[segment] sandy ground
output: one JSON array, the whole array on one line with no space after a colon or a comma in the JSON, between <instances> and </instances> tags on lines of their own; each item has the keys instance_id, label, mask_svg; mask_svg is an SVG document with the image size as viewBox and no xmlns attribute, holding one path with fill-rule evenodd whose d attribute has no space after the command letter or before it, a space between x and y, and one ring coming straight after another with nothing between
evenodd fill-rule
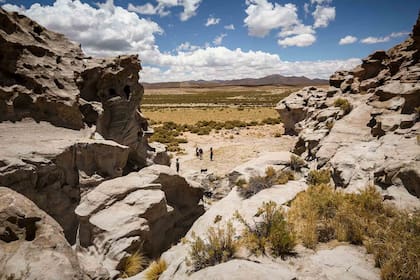
<instances>
[{"instance_id":1,"label":"sandy ground","mask_svg":"<svg viewBox=\"0 0 420 280\"><path fill-rule=\"evenodd\" d=\"M180 175L187 176L202 169L207 169L207 173L212 173L218 176L223 176L229 173L235 167L265 152L269 152L287 150L291 150L296 140L294 137L288 136L275 137L274 133L283 131L282 125L270 125L245 128L239 128L225 131L223 130L219 133L212 132L210 135L199 135L186 133L182 136L188 139L188 143L180 145L185 149L185 155L175 155L172 161L172 168L175 168L175 158L179 158L180 166ZM202 148L204 152L203 159L201 160L195 156L195 151L196 147ZM210 162L210 147L212 147L214 152L214 160Z\"/></svg>"}]
</instances>

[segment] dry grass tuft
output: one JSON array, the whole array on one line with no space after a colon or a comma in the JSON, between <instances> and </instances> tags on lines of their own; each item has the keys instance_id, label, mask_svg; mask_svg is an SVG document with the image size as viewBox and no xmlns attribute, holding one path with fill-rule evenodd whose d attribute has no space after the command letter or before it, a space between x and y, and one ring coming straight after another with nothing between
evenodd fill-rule
<instances>
[{"instance_id":1,"label":"dry grass tuft","mask_svg":"<svg viewBox=\"0 0 420 280\"><path fill-rule=\"evenodd\" d=\"M161 259L154 261L150 264L145 273L145 280L158 280L161 274L167 269L167 265L165 261Z\"/></svg>"},{"instance_id":2,"label":"dry grass tuft","mask_svg":"<svg viewBox=\"0 0 420 280\"><path fill-rule=\"evenodd\" d=\"M205 238L203 239L197 236L193 232L193 241L190 241L189 263L193 266L194 271L197 271L206 267L210 266L229 261L227 260L233 259L238 247L238 242L234 238L234 229L231 223L228 223L226 228L216 227L218 228L210 227L208 230Z\"/></svg>"},{"instance_id":3,"label":"dry grass tuft","mask_svg":"<svg viewBox=\"0 0 420 280\"><path fill-rule=\"evenodd\" d=\"M311 186L304 192L298 195L291 205L291 209L288 213L289 220L298 238L306 247L315 248L317 243L336 239L354 244L364 244L369 252L375 256L376 265L381 268L381 276L383 280L394 279L420 279L420 264L417 260L420 256L420 212L418 211L412 214L408 214L383 203L381 195L373 186L369 186L358 194L347 194L341 191L336 191L327 184Z\"/></svg>"},{"instance_id":4,"label":"dry grass tuft","mask_svg":"<svg viewBox=\"0 0 420 280\"><path fill-rule=\"evenodd\" d=\"M135 275L143 271L147 264L147 259L138 251L136 251L136 252L129 256L124 258L123 259L121 263L121 277L123 278L127 278Z\"/></svg>"},{"instance_id":5,"label":"dry grass tuft","mask_svg":"<svg viewBox=\"0 0 420 280\"><path fill-rule=\"evenodd\" d=\"M340 107L341 110L343 110L344 114L348 114L352 109L352 107L350 103L347 99L341 98L339 98L334 101L334 106L336 107Z\"/></svg>"}]
</instances>

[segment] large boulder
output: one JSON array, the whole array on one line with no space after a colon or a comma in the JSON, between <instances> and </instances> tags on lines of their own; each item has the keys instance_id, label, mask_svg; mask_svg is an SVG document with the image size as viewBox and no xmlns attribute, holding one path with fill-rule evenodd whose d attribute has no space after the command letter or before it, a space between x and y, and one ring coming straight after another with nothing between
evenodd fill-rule
<instances>
[{"instance_id":1,"label":"large boulder","mask_svg":"<svg viewBox=\"0 0 420 280\"><path fill-rule=\"evenodd\" d=\"M173 243L178 241L189 229L192 224L204 211L203 206L199 204L203 194L203 188L192 185L168 167L159 165L154 165L143 169L137 173L131 173L126 176L103 182L81 199L80 205L75 210L81 221L79 230L80 244L80 255L87 260L89 255L101 255L96 260L97 267L106 267L112 277L118 274L118 265L125 256L138 250L150 257L157 257ZM94 270L95 263L87 270ZM88 263L95 262L91 259Z\"/></svg>"},{"instance_id":2,"label":"large boulder","mask_svg":"<svg viewBox=\"0 0 420 280\"><path fill-rule=\"evenodd\" d=\"M0 187L0 279L25 279L30 280L45 279L79 280L84 278L81 272L76 255L64 237L63 230L57 222L40 209L32 202L25 197L7 188Z\"/></svg>"},{"instance_id":3,"label":"large boulder","mask_svg":"<svg viewBox=\"0 0 420 280\"><path fill-rule=\"evenodd\" d=\"M90 131L78 131L57 127L45 122L36 123L30 120L14 123L6 122L0 123L0 185L8 187L26 196L60 223L68 240L72 245L75 241L79 222L74 210L79 203L81 195L104 180L121 176L129 155L129 148L109 140L97 140L88 138L84 135Z\"/></svg>"}]
</instances>

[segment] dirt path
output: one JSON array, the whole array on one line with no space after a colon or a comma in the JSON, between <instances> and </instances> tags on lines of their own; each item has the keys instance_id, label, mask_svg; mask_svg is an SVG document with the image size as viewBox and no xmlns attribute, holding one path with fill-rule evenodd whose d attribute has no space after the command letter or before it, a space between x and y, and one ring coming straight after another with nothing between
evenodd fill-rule
<instances>
[{"instance_id":1,"label":"dirt path","mask_svg":"<svg viewBox=\"0 0 420 280\"><path fill-rule=\"evenodd\" d=\"M292 148L295 142L295 138L288 136L274 137L275 134L283 131L282 124L278 125L269 125L234 129L217 133L213 132L209 135L199 135L186 133L182 136L188 139L188 143L180 145L187 151L185 155L174 156L178 157L180 162L180 175L187 176L206 168L208 173L212 173L218 176L223 176L229 173L235 167L265 152L288 150ZM196 146L202 148L204 152L203 159L199 160L195 155ZM210 147L213 147L214 155L214 160L210 162ZM172 160L172 167L174 168L175 160Z\"/></svg>"}]
</instances>

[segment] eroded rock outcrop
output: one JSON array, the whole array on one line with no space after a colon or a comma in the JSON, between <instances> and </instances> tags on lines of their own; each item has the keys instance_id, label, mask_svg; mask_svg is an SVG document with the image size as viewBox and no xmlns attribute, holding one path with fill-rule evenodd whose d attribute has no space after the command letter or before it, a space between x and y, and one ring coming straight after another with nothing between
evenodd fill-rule
<instances>
[{"instance_id":1,"label":"eroded rock outcrop","mask_svg":"<svg viewBox=\"0 0 420 280\"><path fill-rule=\"evenodd\" d=\"M55 279L76 280L85 279L80 269L76 255L64 237L62 229L58 223L44 212L38 208L35 204L23 196L7 188L0 187L0 279L26 279L30 280L41 279Z\"/></svg>"},{"instance_id":2,"label":"eroded rock outcrop","mask_svg":"<svg viewBox=\"0 0 420 280\"><path fill-rule=\"evenodd\" d=\"M81 221L79 232L80 244L80 255L84 260L85 270L90 271L95 275L97 268L104 267L108 269L111 277L118 274L118 264L126 256L140 249L145 254L150 257L156 257L178 240L188 231L192 224L204 211L203 206L199 204L203 194L203 189L192 185L168 167L160 165L154 165L143 169L137 173L131 173L125 176L104 182L86 195L76 209Z\"/></svg>"},{"instance_id":3,"label":"eroded rock outcrop","mask_svg":"<svg viewBox=\"0 0 420 280\"><path fill-rule=\"evenodd\" d=\"M69 242L73 244L76 238L78 219L74 212L82 194L105 180L114 178L156 163L169 165L169 158L163 147L150 147L147 140L150 131L146 119L142 116L139 107L143 94L143 88L139 83L140 61L136 55L99 59L85 56L80 47L60 34L48 30L25 16L14 13L9 13L0 8L0 109L0 184L15 190L26 196L60 223Z\"/></svg>"},{"instance_id":4,"label":"eroded rock outcrop","mask_svg":"<svg viewBox=\"0 0 420 280\"><path fill-rule=\"evenodd\" d=\"M127 172L134 169L138 170L147 165L152 163L155 158L162 163L167 163L168 157L156 156L156 151L147 144L147 138L150 133L147 122L139 110L139 106L143 93L143 88L139 83L140 62L137 56L120 56L116 58L95 59L84 55L80 47L60 34L48 30L26 17L15 13L9 13L0 8L0 47L3 51L0 55L0 121L10 120L16 121L26 117L32 118L37 121L47 121L57 126L74 129L82 129L85 125L96 126L96 132L106 139L115 141L130 148L129 160L126 167Z\"/></svg>"},{"instance_id":5,"label":"eroded rock outcrop","mask_svg":"<svg viewBox=\"0 0 420 280\"><path fill-rule=\"evenodd\" d=\"M419 197L420 178L417 173L420 168L420 150L418 140L420 132L419 114L420 102L420 18L414 27L410 37L404 42L387 51L377 51L363 60L362 64L349 71L338 71L330 77L330 89L306 88L289 96L278 104L276 108L284 121L287 134L298 134L298 140L294 152L317 164L317 168L326 167L331 168L335 185L353 191L371 184L375 184L387 190L389 195L407 206L418 205L418 199L412 198L409 194ZM406 192L400 187L405 187Z\"/></svg>"},{"instance_id":6,"label":"eroded rock outcrop","mask_svg":"<svg viewBox=\"0 0 420 280\"><path fill-rule=\"evenodd\" d=\"M13 123L7 122L0 123L0 185L6 186L17 191L30 199L60 223L70 243L75 243L76 233L79 222L74 210L79 203L81 195L103 181L109 179L121 176L129 155L129 148L109 140L95 140L85 137L90 131L78 131L57 127L45 122L36 123L30 120Z\"/></svg>"}]
</instances>

